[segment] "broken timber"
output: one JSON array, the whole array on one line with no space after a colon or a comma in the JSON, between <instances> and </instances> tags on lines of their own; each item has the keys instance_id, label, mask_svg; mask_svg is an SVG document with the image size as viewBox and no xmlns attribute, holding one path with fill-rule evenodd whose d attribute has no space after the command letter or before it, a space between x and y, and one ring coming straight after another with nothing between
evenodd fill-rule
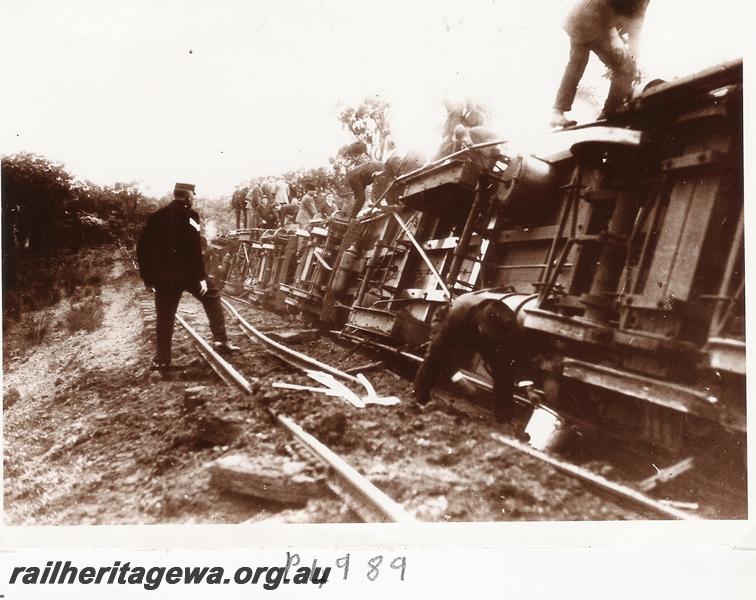
<instances>
[{"instance_id":1,"label":"broken timber","mask_svg":"<svg viewBox=\"0 0 756 600\"><path fill-rule=\"evenodd\" d=\"M284 462L278 470L262 467L258 461L242 455L228 455L213 461L208 468L213 484L226 490L286 504L306 504L308 500L321 496L323 492L322 482L306 473L306 464L299 462Z\"/></svg>"}]
</instances>

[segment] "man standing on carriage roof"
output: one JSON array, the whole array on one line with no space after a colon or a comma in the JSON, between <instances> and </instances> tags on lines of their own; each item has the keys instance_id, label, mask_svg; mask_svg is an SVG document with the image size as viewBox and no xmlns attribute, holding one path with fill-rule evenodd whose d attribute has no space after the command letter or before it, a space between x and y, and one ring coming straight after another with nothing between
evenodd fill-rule
<instances>
[{"instance_id":1,"label":"man standing on carriage roof","mask_svg":"<svg viewBox=\"0 0 756 600\"><path fill-rule=\"evenodd\" d=\"M570 56L562 78L555 102L551 123L552 127L567 127L576 125L576 121L568 119L564 113L571 110L579 83L584 73L591 51L611 70L611 87L599 119L604 119L616 111L632 91L633 82L638 79L637 63L640 34L648 5L651 0L578 0L568 16L564 28L570 38Z\"/></svg>"},{"instance_id":2,"label":"man standing on carriage roof","mask_svg":"<svg viewBox=\"0 0 756 600\"><path fill-rule=\"evenodd\" d=\"M306 191L300 202L299 209L295 218L296 223L302 228L306 228L311 220L318 212L316 201L317 194L315 190L316 186L314 182L307 181L305 184Z\"/></svg>"},{"instance_id":3,"label":"man standing on carriage roof","mask_svg":"<svg viewBox=\"0 0 756 600\"><path fill-rule=\"evenodd\" d=\"M207 276L202 255L199 216L192 208L195 196L193 184L177 183L174 189L174 201L151 214L139 237L137 251L140 275L148 289L155 290L157 352L153 362L153 368L168 369L171 363L171 351L175 314L183 291L189 292L201 302L207 315L214 340L215 350L229 352L239 349L228 343L223 312L220 301L220 292L212 279Z\"/></svg>"},{"instance_id":4,"label":"man standing on carriage roof","mask_svg":"<svg viewBox=\"0 0 756 600\"><path fill-rule=\"evenodd\" d=\"M248 188L244 187L234 191L231 204L235 214L236 229L245 228L247 227L246 196L249 190Z\"/></svg>"}]
</instances>

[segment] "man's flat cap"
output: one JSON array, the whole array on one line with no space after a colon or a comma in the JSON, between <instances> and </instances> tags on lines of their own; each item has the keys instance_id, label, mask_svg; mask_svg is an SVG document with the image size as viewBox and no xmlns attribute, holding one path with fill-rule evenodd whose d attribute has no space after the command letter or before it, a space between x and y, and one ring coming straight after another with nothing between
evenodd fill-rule
<instances>
[{"instance_id":1,"label":"man's flat cap","mask_svg":"<svg viewBox=\"0 0 756 600\"><path fill-rule=\"evenodd\" d=\"M195 184L185 183L176 183L174 188L174 192L190 192L195 193Z\"/></svg>"},{"instance_id":2,"label":"man's flat cap","mask_svg":"<svg viewBox=\"0 0 756 600\"><path fill-rule=\"evenodd\" d=\"M505 335L511 332L516 325L516 318L514 313L511 309L501 302L495 301L486 301L480 305L478 315L479 332L486 336L497 337Z\"/></svg>"}]
</instances>

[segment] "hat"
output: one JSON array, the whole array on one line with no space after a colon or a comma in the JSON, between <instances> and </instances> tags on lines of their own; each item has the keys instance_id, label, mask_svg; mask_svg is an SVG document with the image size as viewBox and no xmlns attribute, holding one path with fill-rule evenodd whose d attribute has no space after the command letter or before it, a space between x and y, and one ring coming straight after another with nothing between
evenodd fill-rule
<instances>
[{"instance_id":1,"label":"hat","mask_svg":"<svg viewBox=\"0 0 756 600\"><path fill-rule=\"evenodd\" d=\"M481 304L477 316L477 320L480 333L486 336L495 337L505 336L513 331L516 323L516 318L513 311L502 302L494 301L486 301Z\"/></svg>"},{"instance_id":2,"label":"hat","mask_svg":"<svg viewBox=\"0 0 756 600\"><path fill-rule=\"evenodd\" d=\"M176 183L174 189L174 193L179 192L190 192L195 193L195 184L185 183Z\"/></svg>"}]
</instances>

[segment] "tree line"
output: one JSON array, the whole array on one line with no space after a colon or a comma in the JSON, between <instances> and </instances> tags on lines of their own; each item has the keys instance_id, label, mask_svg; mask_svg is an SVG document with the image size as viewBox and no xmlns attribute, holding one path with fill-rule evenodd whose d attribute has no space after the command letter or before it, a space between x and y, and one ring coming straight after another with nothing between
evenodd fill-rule
<instances>
[{"instance_id":1,"label":"tree line","mask_svg":"<svg viewBox=\"0 0 756 600\"><path fill-rule=\"evenodd\" d=\"M34 153L23 152L2 157L1 172L2 245L4 317L11 313L20 313L53 303L64 293L87 280L89 268L81 266L80 254L109 246L131 250L147 215L166 200L145 196L134 182L101 185L77 179L61 164ZM347 170L370 159L382 160L390 149L390 104L377 96L369 96L356 106L339 105L336 110L339 121L352 138L350 142L337 149L327 165L277 174L296 188L311 183L320 189L338 193L342 191L343 177ZM211 213L216 203L211 200L206 207Z\"/></svg>"}]
</instances>

